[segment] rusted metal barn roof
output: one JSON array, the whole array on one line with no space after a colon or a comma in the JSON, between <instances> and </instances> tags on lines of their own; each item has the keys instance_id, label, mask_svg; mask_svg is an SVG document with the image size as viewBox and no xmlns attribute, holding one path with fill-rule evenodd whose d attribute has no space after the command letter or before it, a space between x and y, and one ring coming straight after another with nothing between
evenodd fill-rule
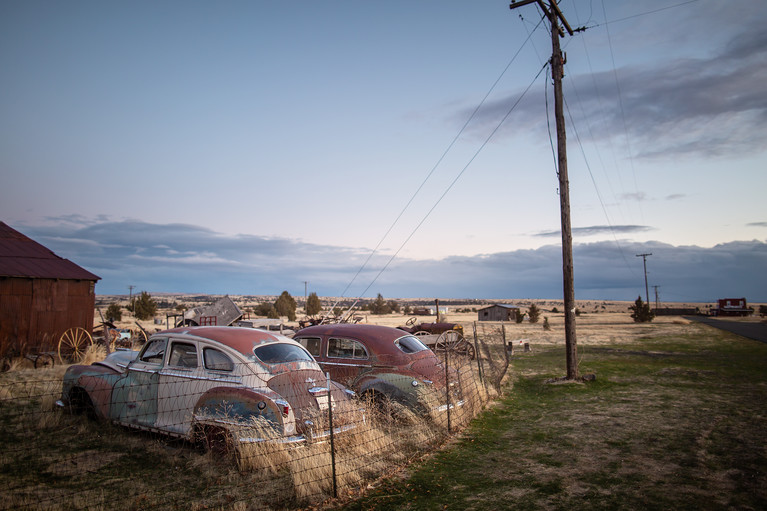
<instances>
[{"instance_id":1,"label":"rusted metal barn roof","mask_svg":"<svg viewBox=\"0 0 767 511\"><path fill-rule=\"evenodd\" d=\"M74 263L58 256L47 248L24 235L0 221L0 277L48 278L53 279L78 280L88 280L97 281L101 278Z\"/></svg>"}]
</instances>

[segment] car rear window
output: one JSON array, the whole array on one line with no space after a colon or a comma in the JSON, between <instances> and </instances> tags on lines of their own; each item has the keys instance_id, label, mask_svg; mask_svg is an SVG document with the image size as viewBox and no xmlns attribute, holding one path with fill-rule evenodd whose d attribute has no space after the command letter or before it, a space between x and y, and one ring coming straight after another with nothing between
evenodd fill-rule
<instances>
[{"instance_id":1,"label":"car rear window","mask_svg":"<svg viewBox=\"0 0 767 511\"><path fill-rule=\"evenodd\" d=\"M234 363L227 355L216 349L210 348L205 348L203 351L204 364L206 369L217 371L225 371L230 372L234 370Z\"/></svg>"},{"instance_id":2,"label":"car rear window","mask_svg":"<svg viewBox=\"0 0 767 511\"><path fill-rule=\"evenodd\" d=\"M395 344L399 349L405 353L414 353L429 349L416 337L411 335L409 336L404 336L396 340Z\"/></svg>"},{"instance_id":3,"label":"car rear window","mask_svg":"<svg viewBox=\"0 0 767 511\"><path fill-rule=\"evenodd\" d=\"M255 348L254 352L258 359L267 364L275 364L294 361L314 361L310 354L300 346L286 343L274 343L259 346Z\"/></svg>"},{"instance_id":4,"label":"car rear window","mask_svg":"<svg viewBox=\"0 0 767 511\"><path fill-rule=\"evenodd\" d=\"M367 359L368 355L366 349L360 342L350 339L330 338L328 342L328 357L337 358L362 359Z\"/></svg>"}]
</instances>

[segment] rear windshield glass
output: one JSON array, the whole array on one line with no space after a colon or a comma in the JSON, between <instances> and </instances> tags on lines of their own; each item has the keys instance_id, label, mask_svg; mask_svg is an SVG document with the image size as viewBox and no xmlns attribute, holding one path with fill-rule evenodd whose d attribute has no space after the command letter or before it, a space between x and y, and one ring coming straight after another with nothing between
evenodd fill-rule
<instances>
[{"instance_id":1,"label":"rear windshield glass","mask_svg":"<svg viewBox=\"0 0 767 511\"><path fill-rule=\"evenodd\" d=\"M256 347L254 351L256 356L263 362L269 364L275 364L294 361L312 361L314 360L308 352L298 345L283 343L275 343Z\"/></svg>"},{"instance_id":2,"label":"rear windshield glass","mask_svg":"<svg viewBox=\"0 0 767 511\"><path fill-rule=\"evenodd\" d=\"M405 336L400 338L395 341L395 345L402 351L406 353L414 353L429 349L416 337L411 335L409 336Z\"/></svg>"}]
</instances>

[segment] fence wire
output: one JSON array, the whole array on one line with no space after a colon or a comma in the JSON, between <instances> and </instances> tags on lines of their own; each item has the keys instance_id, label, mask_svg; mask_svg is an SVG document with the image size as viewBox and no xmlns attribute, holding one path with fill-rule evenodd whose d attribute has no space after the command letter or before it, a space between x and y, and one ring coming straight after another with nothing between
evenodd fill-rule
<instances>
[{"instance_id":1,"label":"fence wire","mask_svg":"<svg viewBox=\"0 0 767 511\"><path fill-rule=\"evenodd\" d=\"M110 407L121 409L121 423L97 418L106 413L100 404L82 401L63 407L55 405L62 397L65 366L41 369L15 367L0 376L0 426L4 435L0 447L0 509L56 510L61 509L105 510L152 509L277 509L315 505L331 498L355 496L380 477L391 473L438 446L465 427L489 401L499 395L509 367L509 348L502 325L478 325L465 338L475 346L471 353L436 352L445 375L444 381L414 388L413 378L402 376L401 388L412 387L418 398L411 402L364 395L349 401L334 392L316 398L327 402L301 418L312 426L289 438L266 420L241 421L234 403L220 403L231 410L206 417L203 409L195 408L211 382L177 377L170 388L158 391L155 382L135 380L127 387L112 392ZM306 389L294 381L275 391L296 394Z\"/></svg>"}]
</instances>

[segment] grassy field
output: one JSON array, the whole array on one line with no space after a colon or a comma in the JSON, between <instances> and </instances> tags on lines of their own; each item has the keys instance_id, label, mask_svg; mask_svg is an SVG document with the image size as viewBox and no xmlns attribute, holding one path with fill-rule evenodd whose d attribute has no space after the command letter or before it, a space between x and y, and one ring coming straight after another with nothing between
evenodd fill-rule
<instances>
[{"instance_id":1,"label":"grassy field","mask_svg":"<svg viewBox=\"0 0 767 511\"><path fill-rule=\"evenodd\" d=\"M609 335L592 345L584 334L579 339L580 372L596 374L596 381L585 383L563 383L557 379L565 374L565 355L562 343L538 344L533 351L513 357L513 390L494 407L480 416L449 448L436 453L343 507L347 510L374 509L767 509L767 345L698 325L668 322L650 325L624 325L640 335L619 334L611 341Z\"/></svg>"},{"instance_id":2,"label":"grassy field","mask_svg":"<svg viewBox=\"0 0 767 511\"><path fill-rule=\"evenodd\" d=\"M329 465L326 446L320 445L294 452L269 452L239 464L211 456L183 443L57 412L52 405L59 393L64 367L38 370L23 365L0 375L0 422L4 440L0 447L0 487L5 489L0 509L278 509L294 509L312 505L314 509L767 509L767 346L677 318L658 318L651 324L634 324L626 313L585 314L578 319L579 373L596 375L595 381L568 384L560 380L565 373L564 335L561 314L548 314L552 329L529 323L504 325L505 341L529 341L533 351L514 350L502 396L441 450L437 448L445 441L432 424L414 419L396 427L375 421L341 447L341 499L327 501ZM499 348L498 325L478 325L478 338ZM474 315L454 316L471 336ZM375 319L401 324L402 315ZM275 464L261 466L261 459Z\"/></svg>"}]
</instances>

